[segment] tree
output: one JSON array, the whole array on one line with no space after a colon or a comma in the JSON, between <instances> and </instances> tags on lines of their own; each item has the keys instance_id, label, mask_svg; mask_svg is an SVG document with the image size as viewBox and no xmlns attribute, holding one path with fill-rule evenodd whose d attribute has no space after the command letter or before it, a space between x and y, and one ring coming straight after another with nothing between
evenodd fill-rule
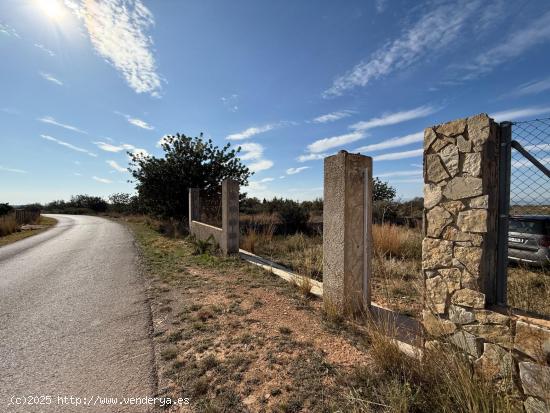
<instances>
[{"instance_id":1,"label":"tree","mask_svg":"<svg viewBox=\"0 0 550 413\"><path fill-rule=\"evenodd\" d=\"M211 139L205 141L202 134L198 137L192 138L182 134L165 137L161 145L165 153L163 159L148 155L128 153L131 157L130 171L135 179L140 201L146 211L162 217L184 219L188 214L188 188L198 188L212 194L219 193L219 187L224 179L234 179L242 186L248 184L248 179L252 174L246 166L242 164L238 156L241 147L232 150L230 143L221 148L214 145Z\"/></svg>"},{"instance_id":2,"label":"tree","mask_svg":"<svg viewBox=\"0 0 550 413\"><path fill-rule=\"evenodd\" d=\"M9 214L9 213L13 211L14 208L7 203L0 203L0 216Z\"/></svg>"},{"instance_id":3,"label":"tree","mask_svg":"<svg viewBox=\"0 0 550 413\"><path fill-rule=\"evenodd\" d=\"M97 196L83 195L77 195L71 197L69 204L72 208L87 209L91 210L96 213L100 212L104 212L107 210L108 206L107 202L102 198Z\"/></svg>"},{"instance_id":4,"label":"tree","mask_svg":"<svg viewBox=\"0 0 550 413\"><path fill-rule=\"evenodd\" d=\"M389 201L393 200L396 194L396 189L391 186L386 182L381 181L377 176L373 180L373 201Z\"/></svg>"}]
</instances>

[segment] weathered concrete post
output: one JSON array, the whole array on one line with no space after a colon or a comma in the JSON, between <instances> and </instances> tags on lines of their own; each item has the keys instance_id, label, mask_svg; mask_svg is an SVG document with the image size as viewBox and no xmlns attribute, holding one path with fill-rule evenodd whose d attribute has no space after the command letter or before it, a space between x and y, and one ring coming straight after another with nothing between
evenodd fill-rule
<instances>
[{"instance_id":1,"label":"weathered concrete post","mask_svg":"<svg viewBox=\"0 0 550 413\"><path fill-rule=\"evenodd\" d=\"M188 210L189 217L189 226L191 229L191 222L194 220L199 220L200 216L200 190L197 188L189 188L189 212Z\"/></svg>"},{"instance_id":2,"label":"weathered concrete post","mask_svg":"<svg viewBox=\"0 0 550 413\"><path fill-rule=\"evenodd\" d=\"M227 254L238 253L239 249L239 185L236 181L227 179L222 182L222 226L223 232L221 246L222 251Z\"/></svg>"},{"instance_id":3,"label":"weathered concrete post","mask_svg":"<svg viewBox=\"0 0 550 413\"><path fill-rule=\"evenodd\" d=\"M368 279L370 273L372 244L371 221L372 208L371 204L372 194L372 158L357 154L349 154L344 150L335 155L325 158L324 163L323 259L323 295L326 308L341 314L350 314L360 312L370 304L370 283Z\"/></svg>"}]
</instances>

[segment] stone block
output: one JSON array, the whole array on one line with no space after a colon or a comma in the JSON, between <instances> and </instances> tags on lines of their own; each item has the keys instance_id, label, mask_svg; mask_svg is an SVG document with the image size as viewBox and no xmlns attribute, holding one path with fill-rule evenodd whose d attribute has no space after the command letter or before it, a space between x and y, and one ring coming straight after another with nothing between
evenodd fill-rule
<instances>
[{"instance_id":1,"label":"stone block","mask_svg":"<svg viewBox=\"0 0 550 413\"><path fill-rule=\"evenodd\" d=\"M510 320L509 316L492 311L488 310L476 310L474 313L476 321L482 324L497 324L508 325Z\"/></svg>"},{"instance_id":2,"label":"stone block","mask_svg":"<svg viewBox=\"0 0 550 413\"><path fill-rule=\"evenodd\" d=\"M423 269L433 269L450 266L452 262L452 255L453 247L452 242L439 239L429 238L424 238L422 244L422 261Z\"/></svg>"},{"instance_id":3,"label":"stone block","mask_svg":"<svg viewBox=\"0 0 550 413\"><path fill-rule=\"evenodd\" d=\"M461 285L462 271L458 268L450 268L446 269L442 269L438 270L438 272L447 286L448 293L451 294L456 290L460 289Z\"/></svg>"},{"instance_id":4,"label":"stone block","mask_svg":"<svg viewBox=\"0 0 550 413\"><path fill-rule=\"evenodd\" d=\"M470 153L464 154L464 159L462 168L462 172L470 176L475 177L479 177L481 174L481 152L476 152L474 153Z\"/></svg>"},{"instance_id":5,"label":"stone block","mask_svg":"<svg viewBox=\"0 0 550 413\"><path fill-rule=\"evenodd\" d=\"M440 134L447 136L453 136L460 135L464 133L466 128L466 119L459 119L452 121L437 126L436 131L439 135Z\"/></svg>"},{"instance_id":6,"label":"stone block","mask_svg":"<svg viewBox=\"0 0 550 413\"><path fill-rule=\"evenodd\" d=\"M433 129L434 128L426 128L424 132L424 151L427 151L435 140L437 139L437 136Z\"/></svg>"},{"instance_id":7,"label":"stone block","mask_svg":"<svg viewBox=\"0 0 550 413\"><path fill-rule=\"evenodd\" d=\"M550 360L550 330L546 328L541 327L518 320L516 323L516 333L514 345L515 349L528 355L533 358L542 362L546 360Z\"/></svg>"},{"instance_id":8,"label":"stone block","mask_svg":"<svg viewBox=\"0 0 550 413\"><path fill-rule=\"evenodd\" d=\"M432 182L437 183L446 179L449 178L449 175L445 169L442 162L438 154L426 155L426 178L428 182Z\"/></svg>"},{"instance_id":9,"label":"stone block","mask_svg":"<svg viewBox=\"0 0 550 413\"><path fill-rule=\"evenodd\" d=\"M460 201L450 201L441 204L445 209L455 216L459 213L458 212L462 211L465 207L464 203Z\"/></svg>"},{"instance_id":10,"label":"stone block","mask_svg":"<svg viewBox=\"0 0 550 413\"><path fill-rule=\"evenodd\" d=\"M499 346L491 343L484 343L484 348L482 356L475 361L474 366L477 372L488 380L507 379L511 379L513 371L513 358L510 352Z\"/></svg>"},{"instance_id":11,"label":"stone block","mask_svg":"<svg viewBox=\"0 0 550 413\"><path fill-rule=\"evenodd\" d=\"M488 195L484 195L471 199L469 203L470 208L476 208L487 209L488 207Z\"/></svg>"},{"instance_id":12,"label":"stone block","mask_svg":"<svg viewBox=\"0 0 550 413\"><path fill-rule=\"evenodd\" d=\"M424 209L430 209L437 205L441 201L442 197L442 191L440 186L428 183L424 185Z\"/></svg>"},{"instance_id":13,"label":"stone block","mask_svg":"<svg viewBox=\"0 0 550 413\"><path fill-rule=\"evenodd\" d=\"M471 152L472 148L472 142L464 137L463 135L459 135L457 138L457 146L460 152L464 153L468 153Z\"/></svg>"},{"instance_id":14,"label":"stone block","mask_svg":"<svg viewBox=\"0 0 550 413\"><path fill-rule=\"evenodd\" d=\"M428 306L433 309L433 311L439 314L445 313L447 304L448 296L448 289L447 285L441 276L435 276L437 277L430 278L426 280L426 298Z\"/></svg>"},{"instance_id":15,"label":"stone block","mask_svg":"<svg viewBox=\"0 0 550 413\"><path fill-rule=\"evenodd\" d=\"M436 238L440 236L443 229L453 221L452 215L446 210L440 206L437 206L427 212L426 216L427 226L427 236Z\"/></svg>"},{"instance_id":16,"label":"stone block","mask_svg":"<svg viewBox=\"0 0 550 413\"><path fill-rule=\"evenodd\" d=\"M530 362L520 362L519 366L521 383L525 394L529 396L533 396L546 401L550 401L550 367Z\"/></svg>"},{"instance_id":17,"label":"stone block","mask_svg":"<svg viewBox=\"0 0 550 413\"><path fill-rule=\"evenodd\" d=\"M438 317L431 312L424 309L422 313L423 317L422 323L425 329L428 334L434 337L438 337L454 333L456 330L455 324L448 320L443 319Z\"/></svg>"},{"instance_id":18,"label":"stone block","mask_svg":"<svg viewBox=\"0 0 550 413\"><path fill-rule=\"evenodd\" d=\"M453 252L455 257L458 261L462 263L469 272L474 275L479 275L480 271L480 267L482 255L482 248L478 247L464 247L456 246Z\"/></svg>"},{"instance_id":19,"label":"stone block","mask_svg":"<svg viewBox=\"0 0 550 413\"><path fill-rule=\"evenodd\" d=\"M448 145L440 151L440 157L448 173L453 177L459 172L459 155L458 148L454 145Z\"/></svg>"},{"instance_id":20,"label":"stone block","mask_svg":"<svg viewBox=\"0 0 550 413\"><path fill-rule=\"evenodd\" d=\"M475 335L484 339L492 343L499 344L506 347L512 347L512 336L510 328L504 325L494 324L478 324L474 325L467 325L463 327L465 331Z\"/></svg>"},{"instance_id":21,"label":"stone block","mask_svg":"<svg viewBox=\"0 0 550 413\"><path fill-rule=\"evenodd\" d=\"M464 232L485 233L487 232L487 210L483 209L476 209L472 210L463 211L458 214L457 225L460 230Z\"/></svg>"},{"instance_id":22,"label":"stone block","mask_svg":"<svg viewBox=\"0 0 550 413\"><path fill-rule=\"evenodd\" d=\"M550 402L546 403L543 401L532 397L528 397L524 402L524 408L526 413L550 413Z\"/></svg>"},{"instance_id":23,"label":"stone block","mask_svg":"<svg viewBox=\"0 0 550 413\"><path fill-rule=\"evenodd\" d=\"M474 151L479 152L482 150L485 143L489 138L491 133L490 126L490 119L487 114L478 114L480 115L473 116L467 119L468 133L469 138L472 142Z\"/></svg>"},{"instance_id":24,"label":"stone block","mask_svg":"<svg viewBox=\"0 0 550 413\"><path fill-rule=\"evenodd\" d=\"M458 200L483 195L482 179L478 178L470 177L453 177L447 184L443 189L443 195L449 199L454 200Z\"/></svg>"},{"instance_id":25,"label":"stone block","mask_svg":"<svg viewBox=\"0 0 550 413\"><path fill-rule=\"evenodd\" d=\"M453 294L451 298L451 302L456 305L457 305L480 309L485 307L485 294L466 288L457 291Z\"/></svg>"},{"instance_id":26,"label":"stone block","mask_svg":"<svg viewBox=\"0 0 550 413\"><path fill-rule=\"evenodd\" d=\"M465 331L461 330L456 332L448 338L448 341L463 351L477 359L481 356L482 352L483 340Z\"/></svg>"},{"instance_id":27,"label":"stone block","mask_svg":"<svg viewBox=\"0 0 550 413\"><path fill-rule=\"evenodd\" d=\"M453 305L450 305L449 310L449 320L457 324L467 324L471 323L475 321L475 317L473 313L461 307Z\"/></svg>"}]
</instances>

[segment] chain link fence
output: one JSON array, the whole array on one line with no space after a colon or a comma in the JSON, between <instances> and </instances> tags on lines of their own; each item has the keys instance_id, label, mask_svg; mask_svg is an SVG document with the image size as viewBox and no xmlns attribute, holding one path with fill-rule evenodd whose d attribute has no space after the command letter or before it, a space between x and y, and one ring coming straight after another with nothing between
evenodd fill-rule
<instances>
[{"instance_id":1,"label":"chain link fence","mask_svg":"<svg viewBox=\"0 0 550 413\"><path fill-rule=\"evenodd\" d=\"M550 168L550 118L518 122L514 122L512 127L513 135L511 158L510 197L510 215L550 215L550 178L534 163L539 162L546 169Z\"/></svg>"}]
</instances>

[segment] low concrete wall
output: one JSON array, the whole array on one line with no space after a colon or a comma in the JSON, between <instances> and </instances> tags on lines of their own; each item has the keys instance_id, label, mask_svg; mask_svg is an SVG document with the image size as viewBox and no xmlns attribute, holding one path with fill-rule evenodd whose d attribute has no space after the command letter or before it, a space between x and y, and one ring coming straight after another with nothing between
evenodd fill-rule
<instances>
[{"instance_id":1,"label":"low concrete wall","mask_svg":"<svg viewBox=\"0 0 550 413\"><path fill-rule=\"evenodd\" d=\"M500 139L500 127L484 113L465 119L460 119L425 129L424 142L424 205L425 221L422 251L422 265L425 281L425 309L423 313L423 324L432 341L427 341L426 346L436 346L436 340L450 343L467 354L479 373L498 383L499 387L521 397L527 412L550 412L550 321L537 318L529 318L516 314L509 308L494 307L496 294L497 208L499 196L498 189L498 158Z\"/></svg>"},{"instance_id":2,"label":"low concrete wall","mask_svg":"<svg viewBox=\"0 0 550 413\"><path fill-rule=\"evenodd\" d=\"M222 241L223 229L209 225L201 222L195 221L191 221L190 226L190 233L199 239L206 240L210 237L214 237L213 238L218 246L221 246Z\"/></svg>"}]
</instances>

